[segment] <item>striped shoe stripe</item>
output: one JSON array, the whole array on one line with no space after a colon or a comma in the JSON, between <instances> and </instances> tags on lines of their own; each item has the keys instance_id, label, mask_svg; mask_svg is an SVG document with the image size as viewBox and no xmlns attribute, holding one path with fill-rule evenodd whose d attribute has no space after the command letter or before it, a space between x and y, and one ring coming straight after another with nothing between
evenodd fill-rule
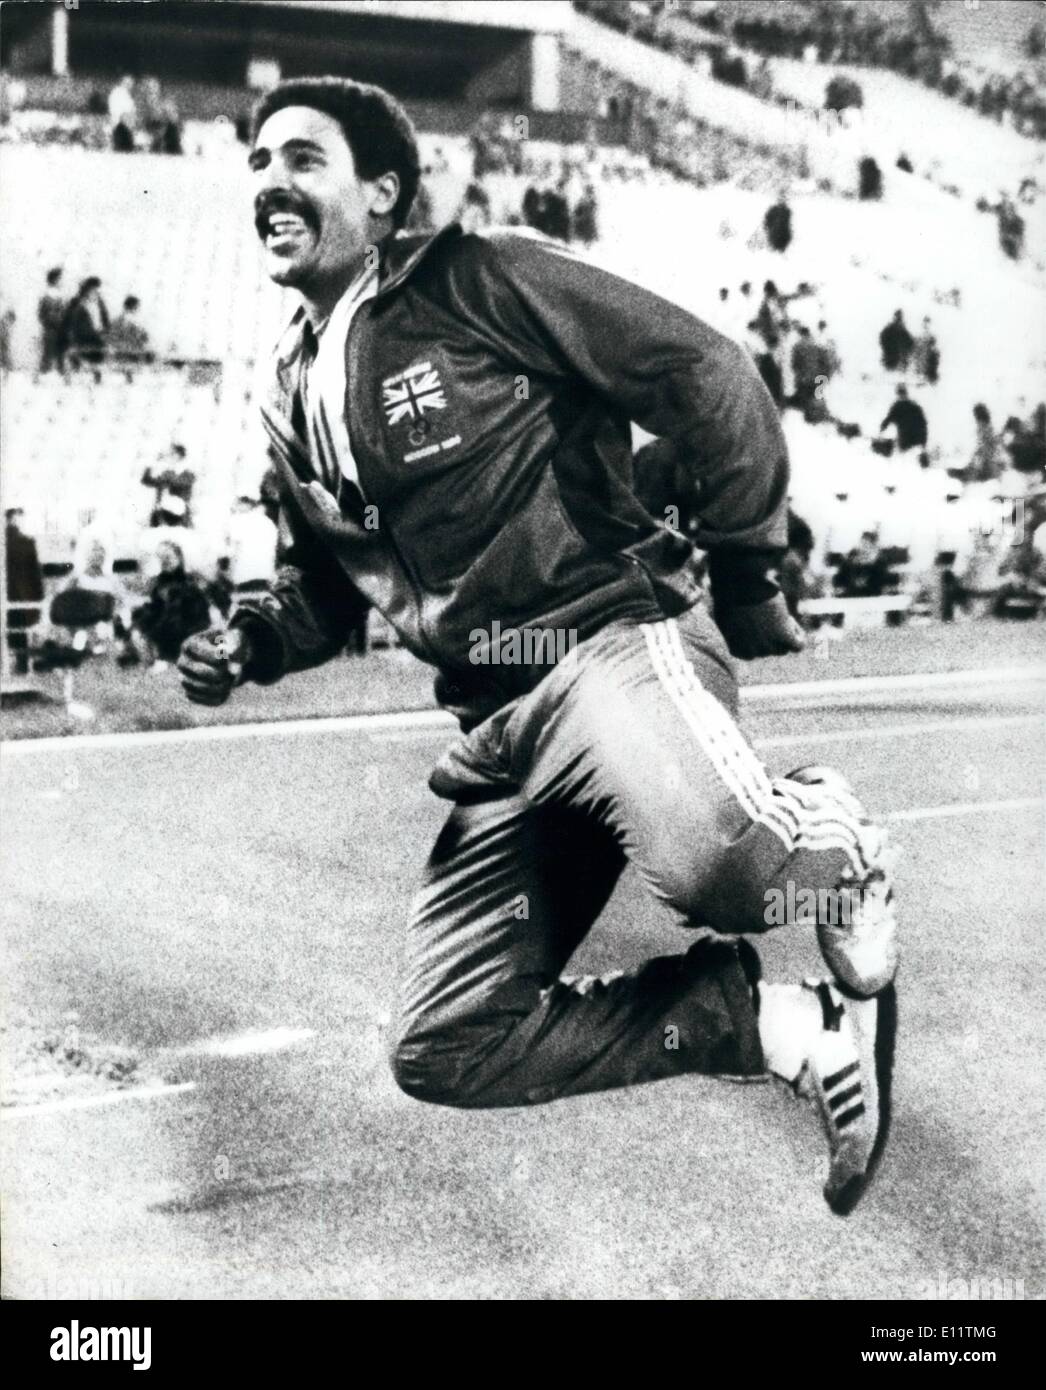
<instances>
[{"instance_id":1,"label":"striped shoe stripe","mask_svg":"<svg viewBox=\"0 0 1046 1390\"><path fill-rule=\"evenodd\" d=\"M848 1127L866 1113L864 1103L859 1103L843 1114L834 1117L834 1124L836 1129L840 1131Z\"/></svg>"},{"instance_id":2,"label":"striped shoe stripe","mask_svg":"<svg viewBox=\"0 0 1046 1390\"><path fill-rule=\"evenodd\" d=\"M856 1084L830 1097L828 1102L831 1110L835 1111L862 1095L862 1086L859 1080Z\"/></svg>"},{"instance_id":3,"label":"striped shoe stripe","mask_svg":"<svg viewBox=\"0 0 1046 1390\"><path fill-rule=\"evenodd\" d=\"M860 1071L860 1060L856 1060L835 1073L822 1079L823 1088L826 1093L832 1090L841 1082Z\"/></svg>"}]
</instances>

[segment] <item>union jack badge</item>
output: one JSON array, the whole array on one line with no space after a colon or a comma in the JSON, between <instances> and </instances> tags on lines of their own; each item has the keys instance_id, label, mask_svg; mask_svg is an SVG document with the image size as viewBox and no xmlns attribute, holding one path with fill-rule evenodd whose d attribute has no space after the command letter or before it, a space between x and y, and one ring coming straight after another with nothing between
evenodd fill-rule
<instances>
[{"instance_id":1,"label":"union jack badge","mask_svg":"<svg viewBox=\"0 0 1046 1390\"><path fill-rule=\"evenodd\" d=\"M428 361L414 364L382 382L383 407L388 425L393 426L403 421L416 422L430 412L446 410L447 401L438 370Z\"/></svg>"}]
</instances>

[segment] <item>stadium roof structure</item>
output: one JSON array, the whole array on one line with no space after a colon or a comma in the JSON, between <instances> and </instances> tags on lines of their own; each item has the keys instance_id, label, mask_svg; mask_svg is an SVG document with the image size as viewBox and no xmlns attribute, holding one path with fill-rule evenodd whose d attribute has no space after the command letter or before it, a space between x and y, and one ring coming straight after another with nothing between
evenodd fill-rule
<instances>
[{"instance_id":1,"label":"stadium roof structure","mask_svg":"<svg viewBox=\"0 0 1046 1390\"><path fill-rule=\"evenodd\" d=\"M505 0L224 0L224 3L260 3L284 8L326 10L348 15L354 12L373 16L492 27L530 32L559 33L571 28L574 12L569 0L512 0L511 5Z\"/></svg>"}]
</instances>

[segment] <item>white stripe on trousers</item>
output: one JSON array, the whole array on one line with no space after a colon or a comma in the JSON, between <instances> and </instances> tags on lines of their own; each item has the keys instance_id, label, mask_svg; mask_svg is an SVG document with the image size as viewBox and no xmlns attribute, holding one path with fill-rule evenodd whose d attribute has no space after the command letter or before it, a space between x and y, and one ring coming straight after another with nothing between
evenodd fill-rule
<instances>
[{"instance_id":1,"label":"white stripe on trousers","mask_svg":"<svg viewBox=\"0 0 1046 1390\"><path fill-rule=\"evenodd\" d=\"M827 798L819 790L780 778L772 779L724 706L701 683L684 649L676 620L669 619L658 623L641 625L654 672L719 777L750 818L773 832L790 854L799 849L819 851L835 848L846 852L854 873L862 879L870 870L861 851L860 822L833 798Z\"/></svg>"}]
</instances>

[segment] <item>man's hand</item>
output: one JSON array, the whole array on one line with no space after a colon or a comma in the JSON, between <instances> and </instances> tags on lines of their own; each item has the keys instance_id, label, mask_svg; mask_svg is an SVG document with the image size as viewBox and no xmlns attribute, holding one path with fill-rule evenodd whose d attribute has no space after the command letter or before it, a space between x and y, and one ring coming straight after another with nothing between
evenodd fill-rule
<instances>
[{"instance_id":1,"label":"man's hand","mask_svg":"<svg viewBox=\"0 0 1046 1390\"><path fill-rule=\"evenodd\" d=\"M781 594L777 594L768 600L749 606L732 605L716 601L714 612L715 620L723 635L733 656L745 660L800 651L805 647L805 636L802 628L791 615Z\"/></svg>"},{"instance_id":2,"label":"man's hand","mask_svg":"<svg viewBox=\"0 0 1046 1390\"><path fill-rule=\"evenodd\" d=\"M241 629L212 628L192 636L183 643L178 663L184 689L190 701L208 705L218 705L225 702L233 689L241 681L244 669L251 656L249 639Z\"/></svg>"}]
</instances>

